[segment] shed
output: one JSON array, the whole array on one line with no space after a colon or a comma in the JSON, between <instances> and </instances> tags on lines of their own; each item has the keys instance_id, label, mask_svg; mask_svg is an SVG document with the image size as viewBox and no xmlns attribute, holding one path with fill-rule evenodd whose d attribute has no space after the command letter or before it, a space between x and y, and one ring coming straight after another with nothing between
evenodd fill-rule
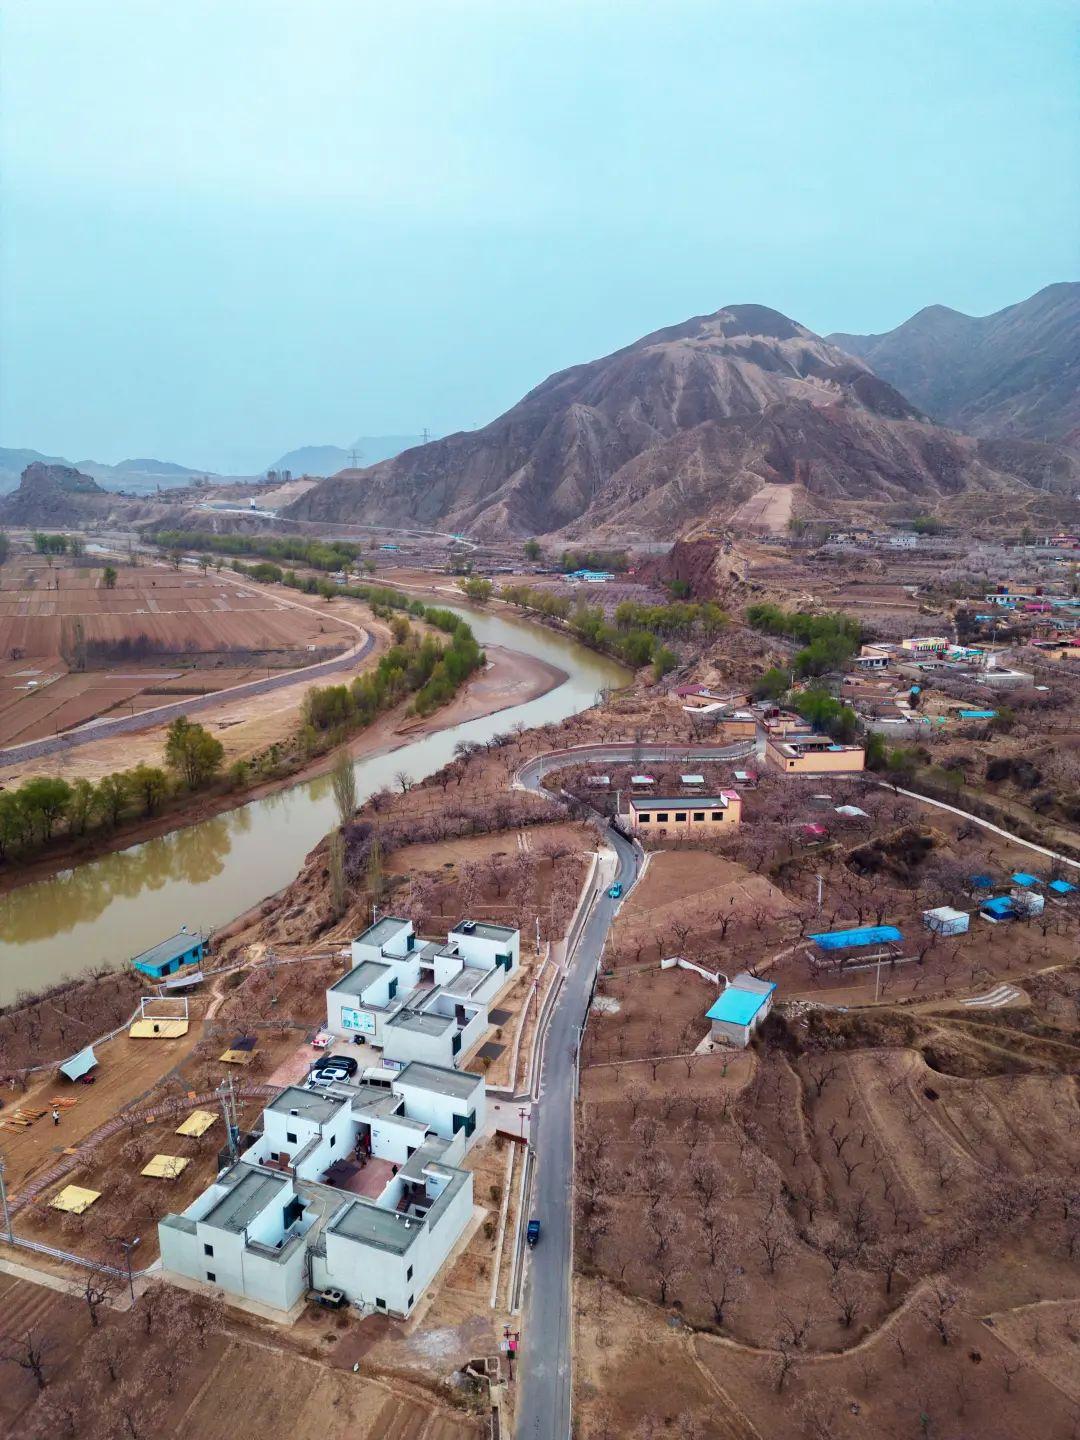
<instances>
[{"instance_id":1,"label":"shed","mask_svg":"<svg viewBox=\"0 0 1080 1440\"><path fill-rule=\"evenodd\" d=\"M969 913L945 905L923 911L922 918L925 927L935 933L945 936L952 936L967 933L969 929L970 918Z\"/></svg>"},{"instance_id":2,"label":"shed","mask_svg":"<svg viewBox=\"0 0 1080 1440\"><path fill-rule=\"evenodd\" d=\"M828 831L825 826L817 822L808 822L800 826L803 835L810 841L816 841L828 838Z\"/></svg>"},{"instance_id":3,"label":"shed","mask_svg":"<svg viewBox=\"0 0 1080 1440\"><path fill-rule=\"evenodd\" d=\"M174 1132L179 1135L196 1138L200 1137L216 1122L217 1116L212 1112L196 1109L187 1118Z\"/></svg>"},{"instance_id":4,"label":"shed","mask_svg":"<svg viewBox=\"0 0 1080 1440\"><path fill-rule=\"evenodd\" d=\"M1075 892L1077 887L1069 882L1059 879L1049 882L1048 888L1057 895L1064 896Z\"/></svg>"},{"instance_id":5,"label":"shed","mask_svg":"<svg viewBox=\"0 0 1080 1440\"><path fill-rule=\"evenodd\" d=\"M1030 916L1041 914L1045 908L1045 897L1036 891L1029 888L1014 886L1009 894L1015 913Z\"/></svg>"},{"instance_id":6,"label":"shed","mask_svg":"<svg viewBox=\"0 0 1080 1440\"><path fill-rule=\"evenodd\" d=\"M1028 888L1036 886L1042 883L1039 878L1027 872L1014 872L1011 877L1013 885L1023 888Z\"/></svg>"},{"instance_id":7,"label":"shed","mask_svg":"<svg viewBox=\"0 0 1080 1440\"><path fill-rule=\"evenodd\" d=\"M51 1207L71 1214L82 1215L100 1196L100 1192L72 1184L69 1184L52 1197L49 1203Z\"/></svg>"},{"instance_id":8,"label":"shed","mask_svg":"<svg viewBox=\"0 0 1080 1440\"><path fill-rule=\"evenodd\" d=\"M705 784L705 779L702 775L696 774L685 774L680 776L680 781L683 786L700 786Z\"/></svg>"},{"instance_id":9,"label":"shed","mask_svg":"<svg viewBox=\"0 0 1080 1440\"><path fill-rule=\"evenodd\" d=\"M651 785L656 782L653 776L641 774L637 774L630 777L632 785Z\"/></svg>"},{"instance_id":10,"label":"shed","mask_svg":"<svg viewBox=\"0 0 1080 1440\"><path fill-rule=\"evenodd\" d=\"M188 1158L160 1153L154 1156L143 1168L139 1173L143 1176L151 1178L176 1179L190 1163Z\"/></svg>"},{"instance_id":11,"label":"shed","mask_svg":"<svg viewBox=\"0 0 1080 1440\"><path fill-rule=\"evenodd\" d=\"M1011 898L1006 896L992 898L984 902L980 908L981 913L987 918L993 921L998 921L1015 917L1015 912Z\"/></svg>"},{"instance_id":12,"label":"shed","mask_svg":"<svg viewBox=\"0 0 1080 1440\"><path fill-rule=\"evenodd\" d=\"M749 1042L753 1030L765 1019L771 1008L773 994L776 989L775 983L760 981L748 976L739 976L723 992L705 1014L711 1023L711 1035L713 1039L745 1047Z\"/></svg>"},{"instance_id":13,"label":"shed","mask_svg":"<svg viewBox=\"0 0 1080 1440\"><path fill-rule=\"evenodd\" d=\"M59 1073L72 1082L76 1081L96 1067L98 1063L94 1051L93 1045L90 1045L60 1064Z\"/></svg>"},{"instance_id":14,"label":"shed","mask_svg":"<svg viewBox=\"0 0 1080 1440\"><path fill-rule=\"evenodd\" d=\"M903 940L902 932L896 926L881 925L860 927L850 929L812 934L808 937L821 949L827 951L838 951L876 944L898 943Z\"/></svg>"},{"instance_id":15,"label":"shed","mask_svg":"<svg viewBox=\"0 0 1080 1440\"><path fill-rule=\"evenodd\" d=\"M990 890L993 886L993 881L991 876L986 874L977 874L969 877L969 882L973 890Z\"/></svg>"},{"instance_id":16,"label":"shed","mask_svg":"<svg viewBox=\"0 0 1080 1440\"><path fill-rule=\"evenodd\" d=\"M135 957L131 963L140 972L155 980L162 979L187 965L199 963L205 951L207 942L202 937L182 931Z\"/></svg>"}]
</instances>

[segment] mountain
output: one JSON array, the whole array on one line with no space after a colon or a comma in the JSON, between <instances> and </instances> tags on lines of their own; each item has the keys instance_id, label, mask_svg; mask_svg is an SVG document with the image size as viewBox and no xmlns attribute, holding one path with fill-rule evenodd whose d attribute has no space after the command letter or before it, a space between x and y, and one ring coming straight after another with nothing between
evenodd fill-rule
<instances>
[{"instance_id":1,"label":"mountain","mask_svg":"<svg viewBox=\"0 0 1080 1440\"><path fill-rule=\"evenodd\" d=\"M330 476L352 464L352 450L356 451L359 459L368 465L394 457L409 448L422 443L423 436L362 436L347 450L331 445L311 445L290 451L266 468L278 471L288 470L294 475Z\"/></svg>"},{"instance_id":2,"label":"mountain","mask_svg":"<svg viewBox=\"0 0 1080 1440\"><path fill-rule=\"evenodd\" d=\"M985 317L972 317L939 305L927 307L893 330L880 335L830 334L828 341L864 361L874 372L899 389L930 416L958 430L989 439L1029 439L1059 443L1080 451L1080 282L1050 285L1030 298Z\"/></svg>"},{"instance_id":3,"label":"mountain","mask_svg":"<svg viewBox=\"0 0 1080 1440\"><path fill-rule=\"evenodd\" d=\"M609 356L553 375L483 430L457 433L362 470L345 471L318 484L282 512L293 519L420 525L491 538L560 532L572 539L603 532L653 539L673 537L695 522L723 523L760 491L791 503L783 487L798 486L811 503L845 501L928 506L971 489L1008 494L1023 482L980 454L978 443L928 421L906 397L856 359L785 316L761 305L736 305L651 334ZM1051 489L1080 483L1080 465L1066 457L1057 468L1046 460L1040 483ZM1039 474L1038 460L1027 455L1027 473Z\"/></svg>"},{"instance_id":4,"label":"mountain","mask_svg":"<svg viewBox=\"0 0 1080 1440\"><path fill-rule=\"evenodd\" d=\"M73 462L63 457L51 456L29 449L0 448L0 494L15 489L25 468L35 463L72 468L98 481L105 489L140 494L152 493L157 490L186 485L210 473L169 462L152 459L128 459L114 465L88 460Z\"/></svg>"},{"instance_id":5,"label":"mountain","mask_svg":"<svg viewBox=\"0 0 1080 1440\"><path fill-rule=\"evenodd\" d=\"M22 526L65 526L76 525L105 514L111 497L93 479L71 467L61 464L48 464L38 461L28 465L23 472L18 490L0 501L0 524Z\"/></svg>"}]
</instances>

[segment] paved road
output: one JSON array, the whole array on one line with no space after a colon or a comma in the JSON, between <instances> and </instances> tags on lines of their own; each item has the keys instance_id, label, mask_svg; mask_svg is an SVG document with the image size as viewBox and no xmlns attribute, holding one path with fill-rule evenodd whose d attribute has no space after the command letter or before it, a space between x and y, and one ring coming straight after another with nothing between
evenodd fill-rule
<instances>
[{"instance_id":1,"label":"paved road","mask_svg":"<svg viewBox=\"0 0 1080 1440\"><path fill-rule=\"evenodd\" d=\"M610 900L604 890L594 905L568 963L564 987L547 1028L540 1077L540 1103L534 1110L532 1137L536 1166L529 1214L541 1220L542 1236L530 1259L524 1305L526 1321L518 1401L517 1440L567 1440L571 1433L572 1377L572 1197L575 1057L606 936L621 902ZM539 757L518 772L518 783L536 791L543 773L573 762L608 763L626 759L631 750L643 760L694 758L738 759L754 747L742 744L728 747L643 745L589 746ZM617 851L617 877L626 889L637 879L642 853L622 836L599 821L605 841Z\"/></svg>"}]
</instances>

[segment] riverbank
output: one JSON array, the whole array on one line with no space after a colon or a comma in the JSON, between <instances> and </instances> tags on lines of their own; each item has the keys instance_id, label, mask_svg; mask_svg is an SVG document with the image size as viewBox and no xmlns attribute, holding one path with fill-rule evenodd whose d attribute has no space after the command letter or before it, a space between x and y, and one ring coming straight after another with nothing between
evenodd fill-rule
<instances>
[{"instance_id":1,"label":"riverbank","mask_svg":"<svg viewBox=\"0 0 1080 1440\"><path fill-rule=\"evenodd\" d=\"M155 815L131 819L110 832L101 831L64 841L36 860L0 870L0 897L78 866L219 816L329 772L343 750L356 760L377 758L439 731L538 699L567 680L568 672L539 658L498 646L487 646L488 663L449 704L423 718L407 716L407 701L338 748L332 748L289 773L242 788L197 792L177 798L177 803ZM99 776L143 760L158 764L164 741L165 726L158 731L105 741L83 749L105 751L90 758ZM246 703L257 708L247 722L260 727L261 744L273 743L265 738L267 726L280 726L287 717L295 730L296 704L259 707L259 701L274 701L274 696L262 696ZM153 745L149 755L131 755L130 748L138 740ZM230 722L205 720L217 732L218 723L245 724L237 717ZM126 743L129 752L122 757L117 749ZM218 736L227 745L228 730ZM65 774L58 764L56 773Z\"/></svg>"}]
</instances>

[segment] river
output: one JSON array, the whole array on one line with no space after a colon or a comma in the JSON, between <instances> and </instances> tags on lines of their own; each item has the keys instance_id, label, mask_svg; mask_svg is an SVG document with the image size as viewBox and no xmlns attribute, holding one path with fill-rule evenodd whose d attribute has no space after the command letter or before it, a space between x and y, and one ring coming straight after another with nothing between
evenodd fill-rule
<instances>
[{"instance_id":1,"label":"river","mask_svg":"<svg viewBox=\"0 0 1080 1440\"><path fill-rule=\"evenodd\" d=\"M206 820L13 891L0 900L0 1005L12 999L21 989L35 990L99 963L119 964L187 925L191 931L217 928L294 879L307 853L337 821L329 774L322 775ZM419 781L448 763L459 740L483 740L520 722L530 728L557 721L592 705L599 690L625 683L627 672L610 660L549 629L499 615L452 607L468 620L480 642L532 654L569 673L568 679L540 698L426 736L387 753L359 759L355 766L360 800L391 784L393 775L403 769Z\"/></svg>"}]
</instances>

